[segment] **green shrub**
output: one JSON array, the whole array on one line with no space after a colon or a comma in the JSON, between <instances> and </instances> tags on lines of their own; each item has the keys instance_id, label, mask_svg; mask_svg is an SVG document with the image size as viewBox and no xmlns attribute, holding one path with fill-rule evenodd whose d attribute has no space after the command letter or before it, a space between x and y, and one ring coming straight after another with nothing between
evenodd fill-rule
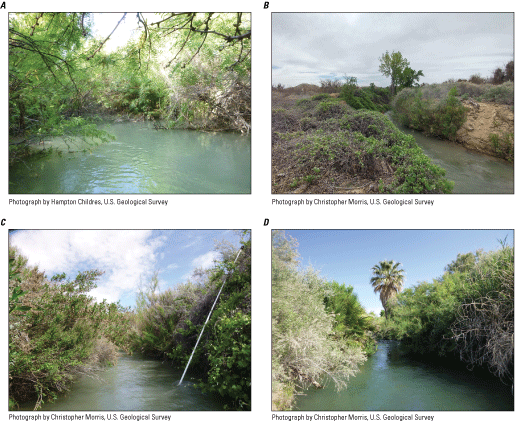
<instances>
[{"instance_id":1,"label":"green shrub","mask_svg":"<svg viewBox=\"0 0 515 422\"><path fill-rule=\"evenodd\" d=\"M240 312L235 312L229 317L224 315L217 320L212 336L212 340L207 348L209 368L207 381L202 384L205 391L213 391L232 401L230 408L235 408L243 410L250 410L251 396L251 316Z\"/></svg>"},{"instance_id":2,"label":"green shrub","mask_svg":"<svg viewBox=\"0 0 515 422\"><path fill-rule=\"evenodd\" d=\"M391 321L383 329L383 333L400 340L406 350L418 354L436 353L442 356L459 357L471 366L480 365L486 366L497 376L513 381L513 343L505 340L513 337L513 247L503 246L500 250L485 253L479 250L475 254L459 255L457 260L448 266L444 275L431 283L423 282L398 294L396 303L392 305Z\"/></svg>"},{"instance_id":3,"label":"green shrub","mask_svg":"<svg viewBox=\"0 0 515 422\"><path fill-rule=\"evenodd\" d=\"M425 155L412 136L406 135L399 131L387 117L375 112L361 110L356 112L345 114L339 121L342 130L335 132L325 132L321 130L303 134L298 136L299 142L296 154L300 166L309 169L309 174L314 167L331 166L341 172L373 179L381 171L380 164L382 160L389 162L395 169L395 178L389 185L383 187L384 191L390 193L448 193L452 191L453 183L445 179L445 170L432 163L430 159Z\"/></svg>"},{"instance_id":4,"label":"green shrub","mask_svg":"<svg viewBox=\"0 0 515 422\"><path fill-rule=\"evenodd\" d=\"M508 160L509 162L513 162L514 156L514 136L513 132L506 132L500 135L492 133L489 136L493 149L497 156L504 159Z\"/></svg>"},{"instance_id":5,"label":"green shrub","mask_svg":"<svg viewBox=\"0 0 515 422\"><path fill-rule=\"evenodd\" d=\"M10 292L9 361L9 395L11 407L15 407L17 403L37 399L36 410L45 401L51 401L57 397L57 393L65 391L75 376L95 370L98 365L112 364L116 363L116 350L120 347L127 349L131 323L130 314L116 304L97 303L88 294L95 286L94 282L103 272L96 270L79 273L74 280L67 279L65 274L56 275L50 281L35 267L27 267L27 261L15 250L10 248L10 273L9 288Z\"/></svg>"},{"instance_id":6,"label":"green shrub","mask_svg":"<svg viewBox=\"0 0 515 422\"><path fill-rule=\"evenodd\" d=\"M486 90L483 95L483 101L489 101L494 102L499 104L514 105L514 87L513 82L505 82L501 85L493 86L489 86L489 89Z\"/></svg>"},{"instance_id":7,"label":"green shrub","mask_svg":"<svg viewBox=\"0 0 515 422\"><path fill-rule=\"evenodd\" d=\"M251 339L250 335L251 321L250 313L251 277L250 259L251 255L251 242L242 238L242 243L245 247L241 253L237 263L233 263L237 252L233 249L226 252L224 258L215 268L197 273L198 283L186 282L166 291L158 293L158 277L154 275L146 291L140 293L136 310L137 333L134 339L134 347L142 351L145 355L169 359L184 368L191 355L208 315L225 279L225 284L200 341L191 361L189 371L195 371L201 378L199 384L204 391L210 391L220 395L228 409L249 410L251 405L250 398L250 357Z\"/></svg>"},{"instance_id":8,"label":"green shrub","mask_svg":"<svg viewBox=\"0 0 515 422\"><path fill-rule=\"evenodd\" d=\"M424 131L430 134L452 140L456 140L456 133L466 120L467 110L461 103L457 97L458 92L456 87L452 87L448 92L446 98L437 101L423 97L423 91L418 88L412 89L404 89L395 99L393 104L395 116L402 124L418 130Z\"/></svg>"}]
</instances>

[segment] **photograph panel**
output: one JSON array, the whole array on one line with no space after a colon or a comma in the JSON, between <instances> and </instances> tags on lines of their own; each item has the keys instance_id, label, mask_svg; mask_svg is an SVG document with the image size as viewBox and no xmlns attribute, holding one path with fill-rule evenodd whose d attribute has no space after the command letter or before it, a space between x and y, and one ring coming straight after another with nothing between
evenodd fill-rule
<instances>
[{"instance_id":1,"label":"photograph panel","mask_svg":"<svg viewBox=\"0 0 515 422\"><path fill-rule=\"evenodd\" d=\"M9 230L9 411L198 411L251 410L251 230Z\"/></svg>"},{"instance_id":2,"label":"photograph panel","mask_svg":"<svg viewBox=\"0 0 515 422\"><path fill-rule=\"evenodd\" d=\"M513 411L513 321L514 275L513 230L272 230L272 410L321 411ZM367 414L362 420L384 419L384 415Z\"/></svg>"}]
</instances>

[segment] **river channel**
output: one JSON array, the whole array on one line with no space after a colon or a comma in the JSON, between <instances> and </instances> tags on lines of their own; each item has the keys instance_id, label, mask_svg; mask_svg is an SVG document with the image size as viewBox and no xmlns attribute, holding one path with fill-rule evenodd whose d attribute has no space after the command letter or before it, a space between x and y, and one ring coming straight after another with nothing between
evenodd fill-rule
<instances>
[{"instance_id":1,"label":"river channel","mask_svg":"<svg viewBox=\"0 0 515 422\"><path fill-rule=\"evenodd\" d=\"M91 148L78 140L67 141L57 138L46 141L38 148L50 148L62 152L27 160L11 167L9 173L9 193L13 194L106 193L153 193L239 194L250 193L251 185L250 137L234 133L209 133L187 130L155 130L150 123L122 122L109 125L101 128L116 136L115 140Z\"/></svg>"},{"instance_id":2,"label":"river channel","mask_svg":"<svg viewBox=\"0 0 515 422\"><path fill-rule=\"evenodd\" d=\"M179 387L178 383L182 375L183 368L173 368L170 362L150 359L137 355L122 354L119 358L117 365L97 373L99 379L83 376L71 385L70 391L52 403L45 403L41 410L48 411L158 411L204 410L208 411L223 410L223 405L217 401L214 396L202 393L200 388L194 388L194 380L187 375ZM22 406L20 410L30 410L34 409L34 403Z\"/></svg>"},{"instance_id":3,"label":"river channel","mask_svg":"<svg viewBox=\"0 0 515 422\"><path fill-rule=\"evenodd\" d=\"M414 137L417 143L433 162L446 170L446 178L455 182L453 193L470 194L514 194L514 168L513 164L500 159L471 151L458 144L426 135L421 132L404 127L393 120L391 116L387 113L399 130Z\"/></svg>"},{"instance_id":4,"label":"river channel","mask_svg":"<svg viewBox=\"0 0 515 422\"><path fill-rule=\"evenodd\" d=\"M363 411L367 410L382 411L421 411L514 410L514 404L510 386L506 386L496 379L475 374L458 365L446 365L436 364L429 361L423 362L412 360L400 352L398 343L393 341L381 341L378 345L378 351L367 360L356 376L349 379L347 388L337 392L332 384L323 389L310 388L297 398L296 410L342 410Z\"/></svg>"}]
</instances>

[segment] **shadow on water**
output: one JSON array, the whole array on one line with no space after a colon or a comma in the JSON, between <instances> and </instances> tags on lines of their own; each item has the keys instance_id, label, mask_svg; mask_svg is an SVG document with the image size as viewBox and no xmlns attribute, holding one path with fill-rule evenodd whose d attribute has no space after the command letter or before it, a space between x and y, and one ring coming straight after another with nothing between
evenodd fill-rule
<instances>
[{"instance_id":1,"label":"shadow on water","mask_svg":"<svg viewBox=\"0 0 515 422\"><path fill-rule=\"evenodd\" d=\"M397 342L389 341L381 341L378 345L378 351L362 365L358 374L349 380L347 388L338 392L331 382L323 389L309 389L297 398L297 410L351 410L432 411L513 410L513 398L510 387L489 376L482 376L455 365L442 365L434 361L417 361L403 354Z\"/></svg>"},{"instance_id":2,"label":"shadow on water","mask_svg":"<svg viewBox=\"0 0 515 422\"><path fill-rule=\"evenodd\" d=\"M446 170L446 178L455 182L453 193L476 194L484 194L488 193L503 194L514 193L514 169L513 164L497 158L470 151L458 144L426 135L420 132L404 127L394 120L388 112L387 115L397 127L402 132L413 136L426 155L435 163Z\"/></svg>"},{"instance_id":3,"label":"shadow on water","mask_svg":"<svg viewBox=\"0 0 515 422\"><path fill-rule=\"evenodd\" d=\"M68 393L60 397L53 403L45 403L41 410L48 411L68 410L79 411L185 411L201 410L208 411L223 410L223 406L214 395L202 393L200 389L194 387L195 382L194 378L185 378L180 386L178 384L184 368L173 368L169 362L149 359L142 356L121 354L116 365L99 373L99 379L84 376L78 379L71 387ZM34 403L29 403L20 410L30 410L34 409Z\"/></svg>"},{"instance_id":4,"label":"shadow on water","mask_svg":"<svg viewBox=\"0 0 515 422\"><path fill-rule=\"evenodd\" d=\"M61 139L57 138L45 142L46 148L52 147L62 153L33 158L17 164L9 169L9 193L171 193L250 193L250 137L232 133L209 133L187 130L155 130L147 123L124 122L110 125L104 129L116 136L116 140L92 147L76 140L67 144Z\"/></svg>"}]
</instances>

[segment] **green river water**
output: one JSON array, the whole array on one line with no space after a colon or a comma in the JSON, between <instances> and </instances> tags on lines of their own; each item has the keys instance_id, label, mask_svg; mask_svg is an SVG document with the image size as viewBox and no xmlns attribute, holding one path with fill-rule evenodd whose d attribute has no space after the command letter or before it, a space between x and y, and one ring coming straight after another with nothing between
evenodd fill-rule
<instances>
[{"instance_id":1,"label":"green river water","mask_svg":"<svg viewBox=\"0 0 515 422\"><path fill-rule=\"evenodd\" d=\"M44 148L52 147L63 152L28 160L11 167L9 173L9 194L58 194L62 193L93 194L127 193L212 194L249 194L251 189L251 154L250 137L232 133L208 133L186 130L155 130L150 123L123 122L110 125L102 128L115 135L115 140L91 148L86 152L82 151L89 146L79 141L72 141L67 144L61 139L53 139L45 142Z\"/></svg>"},{"instance_id":2,"label":"green river water","mask_svg":"<svg viewBox=\"0 0 515 422\"><path fill-rule=\"evenodd\" d=\"M446 178L455 182L453 193L464 194L514 194L514 164L500 159L471 151L458 144L426 135L421 132L406 128L392 120L401 131L414 137L417 143L433 162L446 170Z\"/></svg>"},{"instance_id":3,"label":"green river water","mask_svg":"<svg viewBox=\"0 0 515 422\"><path fill-rule=\"evenodd\" d=\"M98 379L83 376L72 384L69 392L61 396L54 403L45 403L41 410L48 411L180 411L205 410L203 411L223 410L223 405L217 401L215 396L202 393L200 389L194 387L194 380L187 375L180 386L178 384L184 368L173 368L169 361L162 362L158 360L149 359L142 356L121 354L116 365L98 373ZM34 403L28 403L19 410L30 410L34 409Z\"/></svg>"},{"instance_id":4,"label":"green river water","mask_svg":"<svg viewBox=\"0 0 515 422\"><path fill-rule=\"evenodd\" d=\"M427 360L423 362L411 359L400 352L398 343L393 341L383 341L378 343L378 351L368 359L366 363L360 367L360 371L356 376L349 379L347 388L338 392L331 383L324 389L310 388L297 398L297 410L338 410L361 411L369 410L380 411L443 411L514 410L514 405L511 385L507 386L492 377L471 372L459 365L454 364L445 365Z\"/></svg>"}]
</instances>

